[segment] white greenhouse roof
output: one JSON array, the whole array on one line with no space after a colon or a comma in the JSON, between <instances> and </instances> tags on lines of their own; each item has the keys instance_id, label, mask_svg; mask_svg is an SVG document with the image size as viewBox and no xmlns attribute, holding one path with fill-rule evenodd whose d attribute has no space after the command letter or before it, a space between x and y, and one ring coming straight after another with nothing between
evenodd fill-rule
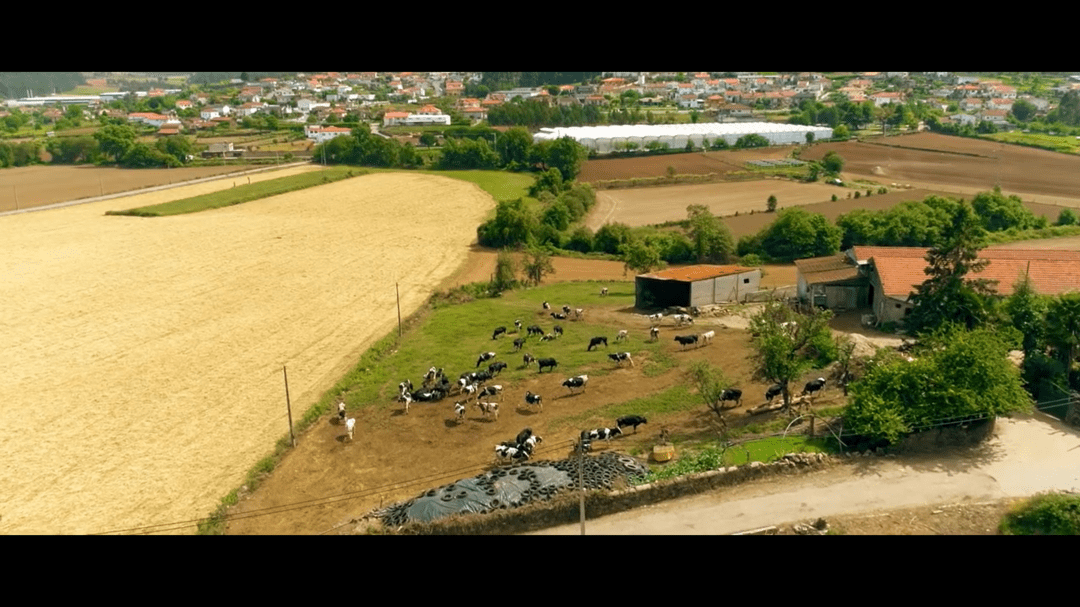
<instances>
[{"instance_id":1,"label":"white greenhouse roof","mask_svg":"<svg viewBox=\"0 0 1080 607\"><path fill-rule=\"evenodd\" d=\"M576 140L589 139L598 139L688 136L694 135L714 137L728 135L740 136L755 133L762 135L788 133L827 133L831 138L832 128L764 122L743 122L741 123L707 123L664 125L622 125L600 126L544 128L534 135L534 139L551 140L567 136Z\"/></svg>"}]
</instances>

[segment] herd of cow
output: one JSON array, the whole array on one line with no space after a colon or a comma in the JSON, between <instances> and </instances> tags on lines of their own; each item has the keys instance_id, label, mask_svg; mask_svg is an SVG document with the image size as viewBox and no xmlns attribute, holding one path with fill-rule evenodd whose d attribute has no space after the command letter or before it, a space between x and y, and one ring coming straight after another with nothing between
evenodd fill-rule
<instances>
[{"instance_id":1,"label":"herd of cow","mask_svg":"<svg viewBox=\"0 0 1080 607\"><path fill-rule=\"evenodd\" d=\"M508 367L506 362L492 360L499 356L494 350L479 354L474 370L463 372L455 382L450 381L442 368L431 367L424 376L419 390L407 379L399 384L398 401L403 404L406 415L412 402L438 402L450 396L464 397L454 403L455 420L463 423L470 399L484 418L498 419L499 403L494 401L503 393L503 386L488 383ZM527 428L512 441L505 441L495 447L496 459L499 463L529 460L535 447L542 439ZM579 446L588 451L593 440L609 440L622 435L622 428L632 426L636 432L638 426L647 422L643 416L633 415L619 418L614 427L582 431ZM540 336L540 341L550 341L563 336L563 329L556 324L552 333L546 334L541 327L534 325L526 328L526 336L516 338L513 342L515 351L519 351L525 344L528 337ZM678 335L674 339L683 346L711 344L716 332L711 330L700 334ZM540 374L547 368L553 372L558 363L554 358L536 358L525 352L523 359L525 369L535 362ZM585 390L589 380L588 374L568 378L560 384L572 393ZM663 313L647 316L650 323L650 340L659 339L659 326L664 317ZM583 318L584 310L562 306L563 314L551 313L554 319ZM630 352L615 352L606 356L619 367L625 362L635 365ZM730 387L722 393L721 402L734 401L741 406L742 390ZM526 390L524 400L527 407L536 407L543 412L543 397ZM345 419L345 405L339 402L338 415L347 428L348 436L352 440L355 419ZM825 388L824 377L806 384L803 394L812 394ZM590 352L600 345L608 347L607 336L597 336L590 340L586 350ZM676 327L693 324L693 319L688 314L673 314ZM775 385L767 390L765 397L769 402L783 391L783 386ZM506 326L499 326L492 332L492 341L509 333ZM630 338L627 329L616 333L615 344ZM522 333L523 324L520 319L514 321L517 335ZM548 302L543 302L543 311L551 310ZM489 363L484 370L479 369L483 363Z\"/></svg>"}]
</instances>

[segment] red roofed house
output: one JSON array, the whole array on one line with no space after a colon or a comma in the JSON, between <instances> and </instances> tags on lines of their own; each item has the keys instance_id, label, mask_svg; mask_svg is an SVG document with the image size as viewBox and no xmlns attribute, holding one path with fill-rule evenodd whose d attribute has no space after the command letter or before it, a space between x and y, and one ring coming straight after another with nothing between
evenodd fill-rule
<instances>
[{"instance_id":1,"label":"red roofed house","mask_svg":"<svg viewBox=\"0 0 1080 607\"><path fill-rule=\"evenodd\" d=\"M385 112L383 119L383 126L393 126L402 122L411 115L407 112Z\"/></svg>"},{"instance_id":2,"label":"red roofed house","mask_svg":"<svg viewBox=\"0 0 1080 607\"><path fill-rule=\"evenodd\" d=\"M831 257L797 260L798 294L801 300L839 310L869 308L876 323L901 322L913 307L910 297L927 278L925 273L927 248L857 246L845 252ZM996 280L995 291L1002 296L1011 295L1014 284L1027 272L1036 291L1043 295L1057 295L1080 290L1080 251L1035 250L988 247L979 251L979 258L989 260L987 267L972 277Z\"/></svg>"},{"instance_id":3,"label":"red roofed house","mask_svg":"<svg viewBox=\"0 0 1080 607\"><path fill-rule=\"evenodd\" d=\"M747 295L759 290L761 274L760 269L729 265L695 265L673 268L648 274L638 275L635 279L635 307L641 310L661 309L673 306L686 307L709 305L722 302L745 301Z\"/></svg>"},{"instance_id":4,"label":"red roofed house","mask_svg":"<svg viewBox=\"0 0 1080 607\"><path fill-rule=\"evenodd\" d=\"M331 139L342 136L347 136L351 134L351 129L342 127L328 126L305 125L305 134L308 139L311 139L318 143L322 143Z\"/></svg>"},{"instance_id":5,"label":"red roofed house","mask_svg":"<svg viewBox=\"0 0 1080 607\"><path fill-rule=\"evenodd\" d=\"M898 92L881 92L870 95L871 100L872 99L876 106L881 106L892 103L902 103L903 99L902 94Z\"/></svg>"}]
</instances>

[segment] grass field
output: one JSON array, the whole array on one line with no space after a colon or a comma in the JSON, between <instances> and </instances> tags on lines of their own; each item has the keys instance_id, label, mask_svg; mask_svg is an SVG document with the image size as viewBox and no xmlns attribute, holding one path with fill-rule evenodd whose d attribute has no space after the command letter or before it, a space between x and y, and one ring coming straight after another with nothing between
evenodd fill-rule
<instances>
[{"instance_id":1,"label":"grass field","mask_svg":"<svg viewBox=\"0 0 1080 607\"><path fill-rule=\"evenodd\" d=\"M1075 154L1080 153L1080 138L1073 136L1052 135L1037 133L1007 132L1009 133L996 133L982 136L985 138L1007 143L1026 145L1059 152Z\"/></svg>"},{"instance_id":2,"label":"grass field","mask_svg":"<svg viewBox=\"0 0 1080 607\"><path fill-rule=\"evenodd\" d=\"M368 174L365 170L348 167L333 167L333 168L243 185L232 188L185 199L119 211L108 211L106 215L120 215L146 217L159 217L192 213L225 207L325 184L359 175Z\"/></svg>"}]
</instances>

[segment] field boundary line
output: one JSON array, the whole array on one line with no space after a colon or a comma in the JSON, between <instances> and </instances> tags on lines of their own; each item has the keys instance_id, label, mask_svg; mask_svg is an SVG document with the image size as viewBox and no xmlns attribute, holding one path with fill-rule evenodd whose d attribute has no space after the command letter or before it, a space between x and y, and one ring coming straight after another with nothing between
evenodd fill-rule
<instances>
[{"instance_id":1,"label":"field boundary line","mask_svg":"<svg viewBox=\"0 0 1080 607\"><path fill-rule=\"evenodd\" d=\"M927 152L934 152L972 157L992 159L995 157L988 156L981 154L960 152L947 150L897 145L873 141L861 141L864 143L898 149L911 150Z\"/></svg>"},{"instance_id":2,"label":"field boundary line","mask_svg":"<svg viewBox=\"0 0 1080 607\"><path fill-rule=\"evenodd\" d=\"M192 179L187 181L136 189L107 195L85 198L22 209L0 212L0 217L4 216L29 212L46 210L130 196L195 184L247 174L306 165L310 162L297 162L288 164L276 165L229 173L208 177Z\"/></svg>"}]
</instances>

